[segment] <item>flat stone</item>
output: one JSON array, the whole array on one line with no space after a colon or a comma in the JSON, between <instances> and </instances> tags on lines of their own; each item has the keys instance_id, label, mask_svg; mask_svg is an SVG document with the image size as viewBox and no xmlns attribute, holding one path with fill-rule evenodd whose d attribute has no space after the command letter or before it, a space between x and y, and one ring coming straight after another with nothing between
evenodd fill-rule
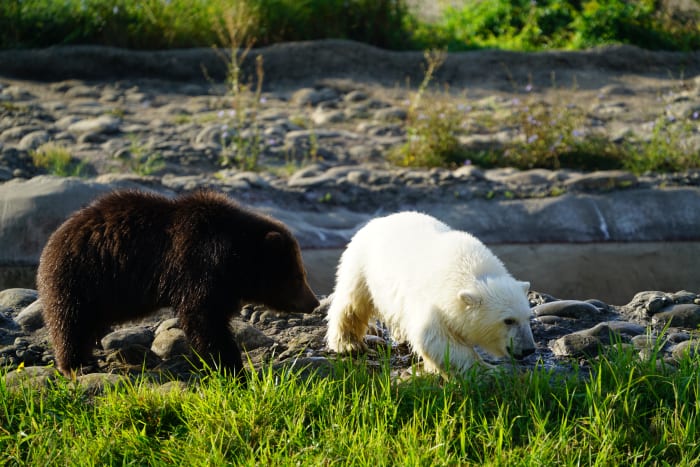
<instances>
[{"instance_id":1,"label":"flat stone","mask_svg":"<svg viewBox=\"0 0 700 467\"><path fill-rule=\"evenodd\" d=\"M579 333L586 336L593 336L598 338L603 344L612 344L618 339L625 342L629 341L632 336L637 336L645 333L646 329L645 327L638 324L621 321L610 321L606 322L600 323L589 329L581 331Z\"/></svg>"},{"instance_id":2,"label":"flat stone","mask_svg":"<svg viewBox=\"0 0 700 467\"><path fill-rule=\"evenodd\" d=\"M564 182L564 186L572 190L600 190L604 191L619 188L629 188L634 186L639 182L635 175L628 172L611 170L612 171L597 171L572 178Z\"/></svg>"},{"instance_id":3,"label":"flat stone","mask_svg":"<svg viewBox=\"0 0 700 467\"><path fill-rule=\"evenodd\" d=\"M670 326L693 329L697 329L700 324L700 305L690 304L676 304L666 308L661 312L654 314L652 318L652 323L657 325L664 326L670 322Z\"/></svg>"},{"instance_id":4,"label":"flat stone","mask_svg":"<svg viewBox=\"0 0 700 467\"><path fill-rule=\"evenodd\" d=\"M118 132L121 120L113 116L103 115L103 116L81 120L71 124L67 128L67 130L74 133L101 133L110 134Z\"/></svg>"},{"instance_id":5,"label":"flat stone","mask_svg":"<svg viewBox=\"0 0 700 467\"><path fill-rule=\"evenodd\" d=\"M154 338L153 330L143 327L133 327L135 328L119 329L108 334L101 339L101 344L104 350L115 350L136 345L148 347L150 346Z\"/></svg>"},{"instance_id":6,"label":"flat stone","mask_svg":"<svg viewBox=\"0 0 700 467\"><path fill-rule=\"evenodd\" d=\"M574 300L560 300L539 305L532 308L534 315L538 317L543 316L555 316L579 319L589 319L600 315L601 311L594 305L586 302Z\"/></svg>"}]
</instances>

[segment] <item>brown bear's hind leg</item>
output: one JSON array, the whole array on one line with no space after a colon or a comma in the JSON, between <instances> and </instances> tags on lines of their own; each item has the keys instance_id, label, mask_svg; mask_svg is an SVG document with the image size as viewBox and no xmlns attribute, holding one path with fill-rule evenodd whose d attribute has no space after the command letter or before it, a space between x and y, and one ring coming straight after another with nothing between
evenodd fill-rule
<instances>
[{"instance_id":1,"label":"brown bear's hind leg","mask_svg":"<svg viewBox=\"0 0 700 467\"><path fill-rule=\"evenodd\" d=\"M245 381L245 374L241 354L229 325L229 317L224 314L209 313L212 310L204 310L180 309L176 311L183 329L194 351L209 364L232 372L237 377Z\"/></svg>"}]
</instances>

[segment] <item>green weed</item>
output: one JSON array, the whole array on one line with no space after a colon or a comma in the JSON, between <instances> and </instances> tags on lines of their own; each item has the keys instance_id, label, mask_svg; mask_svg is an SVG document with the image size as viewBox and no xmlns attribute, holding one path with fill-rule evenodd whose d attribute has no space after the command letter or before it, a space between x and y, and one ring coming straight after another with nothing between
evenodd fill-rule
<instances>
[{"instance_id":1,"label":"green weed","mask_svg":"<svg viewBox=\"0 0 700 467\"><path fill-rule=\"evenodd\" d=\"M86 175L87 164L73 157L68 149L55 142L47 142L38 147L36 150L29 152L35 166L41 168L46 169L48 173L63 177L75 176L80 177Z\"/></svg>"},{"instance_id":2,"label":"green weed","mask_svg":"<svg viewBox=\"0 0 700 467\"><path fill-rule=\"evenodd\" d=\"M133 173L143 176L148 176L160 170L165 167L165 163L160 153L156 151L149 150L146 145L140 142L136 136L129 136L130 144L128 149L121 161L126 168Z\"/></svg>"}]
</instances>

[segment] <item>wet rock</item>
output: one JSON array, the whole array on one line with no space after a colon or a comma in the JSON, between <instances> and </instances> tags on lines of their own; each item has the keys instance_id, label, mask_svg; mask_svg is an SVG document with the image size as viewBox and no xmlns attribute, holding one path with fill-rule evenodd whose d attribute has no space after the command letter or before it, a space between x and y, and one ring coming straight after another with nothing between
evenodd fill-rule
<instances>
[{"instance_id":1,"label":"wet rock","mask_svg":"<svg viewBox=\"0 0 700 467\"><path fill-rule=\"evenodd\" d=\"M617 342L629 342L633 336L637 336L644 333L646 328L638 324L621 321L610 321L608 322L599 323L592 328L580 332L581 334L596 337L603 343L607 345L616 343Z\"/></svg>"}]
</instances>

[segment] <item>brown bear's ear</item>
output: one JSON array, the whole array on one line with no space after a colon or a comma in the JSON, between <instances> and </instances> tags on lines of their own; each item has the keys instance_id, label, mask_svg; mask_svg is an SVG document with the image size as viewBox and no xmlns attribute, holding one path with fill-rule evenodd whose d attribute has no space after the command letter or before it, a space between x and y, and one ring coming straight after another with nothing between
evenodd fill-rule
<instances>
[{"instance_id":1,"label":"brown bear's ear","mask_svg":"<svg viewBox=\"0 0 700 467\"><path fill-rule=\"evenodd\" d=\"M284 237L280 232L274 231L268 231L265 236L265 244L267 247L277 249L283 246L284 242Z\"/></svg>"}]
</instances>

